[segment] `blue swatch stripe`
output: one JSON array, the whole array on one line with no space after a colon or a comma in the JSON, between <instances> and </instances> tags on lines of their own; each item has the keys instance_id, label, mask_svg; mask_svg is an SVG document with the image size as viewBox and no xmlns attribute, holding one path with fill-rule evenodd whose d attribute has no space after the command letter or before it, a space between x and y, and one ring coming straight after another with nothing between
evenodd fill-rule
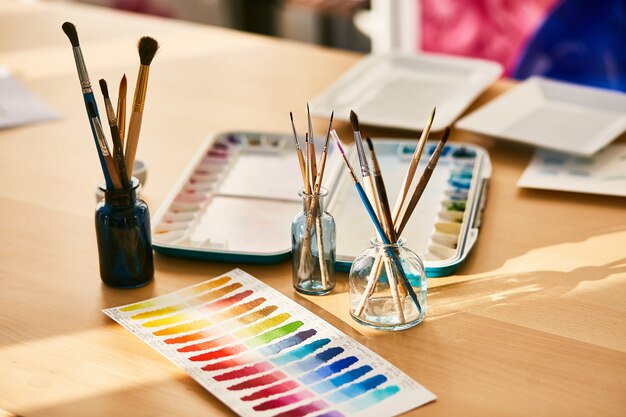
<instances>
[{"instance_id":1,"label":"blue swatch stripe","mask_svg":"<svg viewBox=\"0 0 626 417\"><path fill-rule=\"evenodd\" d=\"M323 338L312 342L304 346L295 349L290 352L280 355L270 361L277 366L282 366L294 361L301 360L315 351L329 343L331 339Z\"/></svg>"},{"instance_id":2,"label":"blue swatch stripe","mask_svg":"<svg viewBox=\"0 0 626 417\"><path fill-rule=\"evenodd\" d=\"M359 360L354 356L350 356L334 362L330 365L324 366L316 370L303 375L300 379L301 382L308 385L322 380L347 368Z\"/></svg>"},{"instance_id":3,"label":"blue swatch stripe","mask_svg":"<svg viewBox=\"0 0 626 417\"><path fill-rule=\"evenodd\" d=\"M347 372L338 376L332 378L326 381L319 382L319 383L311 387L312 390L318 394L322 394L326 393L346 384L354 381L373 370L372 366L366 365Z\"/></svg>"},{"instance_id":4,"label":"blue swatch stripe","mask_svg":"<svg viewBox=\"0 0 626 417\"><path fill-rule=\"evenodd\" d=\"M383 388L370 392L364 396L358 398L349 403L348 404L348 410L352 412L356 412L361 411L377 404L396 394L401 390L397 385L392 385L387 387Z\"/></svg>"},{"instance_id":5,"label":"blue swatch stripe","mask_svg":"<svg viewBox=\"0 0 626 417\"><path fill-rule=\"evenodd\" d=\"M325 363L329 361L338 355L344 352L344 349L340 347L332 347L312 357L296 363L288 367L285 371L292 374L297 373L310 371Z\"/></svg>"},{"instance_id":6,"label":"blue swatch stripe","mask_svg":"<svg viewBox=\"0 0 626 417\"><path fill-rule=\"evenodd\" d=\"M327 399L333 403L341 403L366 393L376 388L384 383L388 380L386 376L380 374L363 381L355 383L339 390L336 392L331 394Z\"/></svg>"},{"instance_id":7,"label":"blue swatch stripe","mask_svg":"<svg viewBox=\"0 0 626 417\"><path fill-rule=\"evenodd\" d=\"M288 348L299 344L305 340L315 335L317 331L313 329L302 331L292 336L283 339L273 344L259 349L259 353L265 356L268 356L280 353L283 350Z\"/></svg>"}]
</instances>

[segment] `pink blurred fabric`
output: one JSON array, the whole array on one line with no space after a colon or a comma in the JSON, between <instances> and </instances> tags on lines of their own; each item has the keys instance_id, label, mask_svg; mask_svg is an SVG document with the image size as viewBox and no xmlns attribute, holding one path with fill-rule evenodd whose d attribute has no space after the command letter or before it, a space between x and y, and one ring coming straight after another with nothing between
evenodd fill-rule
<instances>
[{"instance_id":1,"label":"pink blurred fabric","mask_svg":"<svg viewBox=\"0 0 626 417\"><path fill-rule=\"evenodd\" d=\"M559 0L416 0L421 2L420 8L421 34L421 50L435 52L490 59L500 62L505 67L505 74L510 75L526 43Z\"/></svg>"}]
</instances>

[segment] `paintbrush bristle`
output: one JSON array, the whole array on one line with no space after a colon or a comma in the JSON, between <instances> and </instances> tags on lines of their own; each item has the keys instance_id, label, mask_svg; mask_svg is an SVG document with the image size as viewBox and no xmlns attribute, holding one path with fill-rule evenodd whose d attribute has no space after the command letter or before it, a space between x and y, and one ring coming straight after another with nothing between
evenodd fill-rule
<instances>
[{"instance_id":1,"label":"paintbrush bristle","mask_svg":"<svg viewBox=\"0 0 626 417\"><path fill-rule=\"evenodd\" d=\"M436 107L434 107L429 118L428 123L429 127L433 123L436 112Z\"/></svg>"},{"instance_id":2,"label":"paintbrush bristle","mask_svg":"<svg viewBox=\"0 0 626 417\"><path fill-rule=\"evenodd\" d=\"M148 66L150 65L153 59L159 48L158 42L152 37L144 36L139 40L138 44L138 48L140 59L141 65Z\"/></svg>"},{"instance_id":3,"label":"paintbrush bristle","mask_svg":"<svg viewBox=\"0 0 626 417\"><path fill-rule=\"evenodd\" d=\"M127 90L127 79L125 74L124 74L121 80L119 90L120 94L118 95L122 96L126 96Z\"/></svg>"},{"instance_id":4,"label":"paintbrush bristle","mask_svg":"<svg viewBox=\"0 0 626 417\"><path fill-rule=\"evenodd\" d=\"M365 138L367 139L366 140L367 144L370 151L370 152L374 153L374 150L373 143L370 137L369 136Z\"/></svg>"},{"instance_id":5,"label":"paintbrush bristle","mask_svg":"<svg viewBox=\"0 0 626 417\"><path fill-rule=\"evenodd\" d=\"M69 39L73 47L78 47L79 45L79 40L75 25L69 22L66 22L62 24L62 29Z\"/></svg>"},{"instance_id":6,"label":"paintbrush bristle","mask_svg":"<svg viewBox=\"0 0 626 417\"><path fill-rule=\"evenodd\" d=\"M358 132L356 131L360 131L360 128L358 118L356 114L353 110L351 110L350 115L350 120L352 127L353 131Z\"/></svg>"},{"instance_id":7,"label":"paintbrush bristle","mask_svg":"<svg viewBox=\"0 0 626 417\"><path fill-rule=\"evenodd\" d=\"M109 93L107 84L105 80L104 79L100 79L99 82L100 87L104 98L107 99L109 98Z\"/></svg>"}]
</instances>

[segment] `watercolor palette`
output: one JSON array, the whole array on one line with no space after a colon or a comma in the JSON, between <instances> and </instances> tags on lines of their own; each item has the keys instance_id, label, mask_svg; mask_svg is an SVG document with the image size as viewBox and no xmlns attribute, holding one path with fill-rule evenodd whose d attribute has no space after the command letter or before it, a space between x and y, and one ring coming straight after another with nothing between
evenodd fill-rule
<instances>
[{"instance_id":1,"label":"watercolor palette","mask_svg":"<svg viewBox=\"0 0 626 417\"><path fill-rule=\"evenodd\" d=\"M153 245L156 251L170 255L215 260L260 263L273 263L289 258L291 244L289 231L293 217L301 210L302 202L297 194L302 186L292 135L243 132L232 132L209 137L202 145L153 219ZM330 145L327 167L327 175L337 171L340 161L333 157L334 148ZM318 150L324 145L316 140Z\"/></svg>"},{"instance_id":2,"label":"watercolor palette","mask_svg":"<svg viewBox=\"0 0 626 417\"><path fill-rule=\"evenodd\" d=\"M185 371L206 389L241 416L293 417L394 416L435 400L435 396L388 362L296 303L238 268L226 274L178 291L137 303L102 311Z\"/></svg>"},{"instance_id":3,"label":"watercolor palette","mask_svg":"<svg viewBox=\"0 0 626 417\"><path fill-rule=\"evenodd\" d=\"M156 252L168 255L235 262L270 263L278 262L290 257L291 243L290 229L292 219L303 207L297 193L302 187L291 135L252 133L221 133L205 141L153 219L153 246ZM477 238L491 168L488 153L475 145L453 143L446 146L429 184L403 234L407 241L407 246L424 257L427 274L432 277L451 274L465 259ZM324 184L330 192L325 204L337 223L337 270L347 271L353 259L368 245L374 229L335 149L330 146ZM373 140L390 197L394 201L416 145L416 140L386 139ZM420 163L419 175L435 146L434 142L428 144ZM356 152L351 148L350 157L356 162Z\"/></svg>"},{"instance_id":4,"label":"watercolor palette","mask_svg":"<svg viewBox=\"0 0 626 417\"><path fill-rule=\"evenodd\" d=\"M477 239L486 197L486 190L491 173L491 165L487 152L481 148L470 144L449 143L444 149L428 185L403 233L407 241L406 246L424 258L427 275L431 277L450 275L466 258ZM344 173L333 188L333 197L328 208L335 218L337 227L337 269L348 271L352 261L367 245L375 234L348 173ZM416 141L398 140L376 140L374 144L391 203L395 201L416 145ZM435 140L427 144L418 166L415 183L436 146ZM353 166L357 166L356 149L351 149L349 156L353 162ZM347 235L349 239L341 238Z\"/></svg>"}]
</instances>

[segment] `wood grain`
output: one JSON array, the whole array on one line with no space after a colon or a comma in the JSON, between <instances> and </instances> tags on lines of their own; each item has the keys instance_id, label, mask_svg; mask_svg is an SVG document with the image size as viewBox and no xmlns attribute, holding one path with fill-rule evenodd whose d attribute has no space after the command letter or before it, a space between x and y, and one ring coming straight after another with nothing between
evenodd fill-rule
<instances>
[{"instance_id":1,"label":"wood grain","mask_svg":"<svg viewBox=\"0 0 626 417\"><path fill-rule=\"evenodd\" d=\"M288 111L298 111L360 58L355 54L203 26L66 3L22 3L0 0L0 63L9 66L18 80L62 114L62 120L0 131L0 409L22 416L197 416L234 414L184 373L98 311L105 308L162 294L200 281L240 265L185 260L156 256L156 280L145 288L129 291L109 289L100 283L93 221L95 188L101 177L70 50L60 26L66 20L76 23L92 80L103 78L114 80L137 69L135 41L142 35L154 36L163 45L150 73L150 92L145 109L139 158L147 162L150 172L144 196L154 213L206 134L230 129L290 132ZM519 189L515 184L532 155L530 148L454 130L450 140L476 143L489 149L494 168L481 235L470 257L455 276L430 281L428 318L414 330L393 334L367 331L348 318L346 274L339 274L337 288L330 297L302 297L292 291L290 263L244 268L386 358L438 395L438 401L407 414L418 416L462 415L467 416L626 416L626 212L622 198ZM494 84L474 105L474 109L511 87L514 82L503 80ZM418 133L363 127L372 136L418 137ZM344 137L350 136L347 122L334 124ZM318 118L314 123L325 135L326 122Z\"/></svg>"}]
</instances>

